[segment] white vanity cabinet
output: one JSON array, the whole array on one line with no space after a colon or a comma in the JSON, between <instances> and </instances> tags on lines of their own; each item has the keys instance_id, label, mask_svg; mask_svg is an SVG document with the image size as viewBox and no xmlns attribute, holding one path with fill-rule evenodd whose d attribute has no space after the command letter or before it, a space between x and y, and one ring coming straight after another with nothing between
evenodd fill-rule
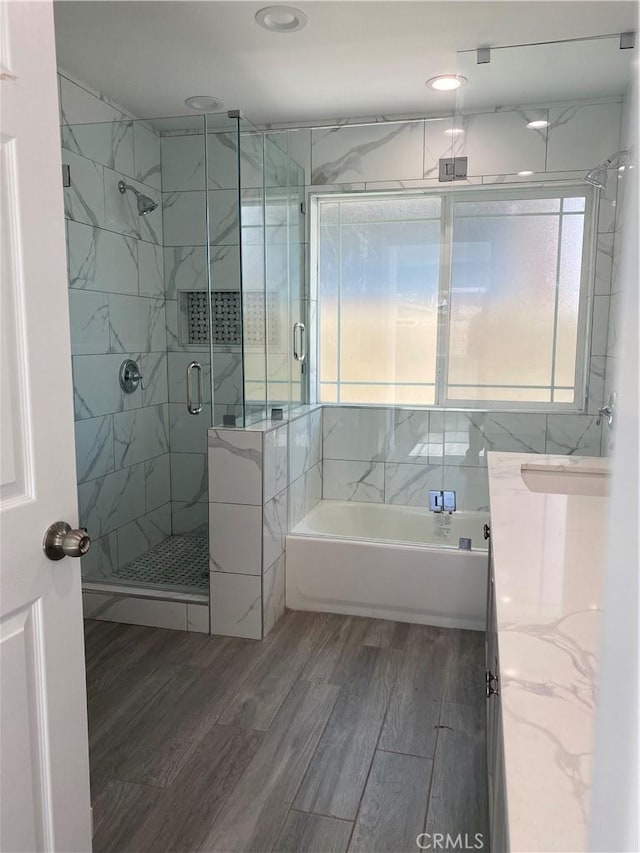
<instances>
[{"instance_id":1,"label":"white vanity cabinet","mask_svg":"<svg viewBox=\"0 0 640 853\"><path fill-rule=\"evenodd\" d=\"M499 677L499 658L495 592L495 573L491 540L489 537L487 585L487 617L485 639L485 669L487 728L487 759L490 839L488 848L494 853L506 853L509 849L507 824L502 717Z\"/></svg>"}]
</instances>

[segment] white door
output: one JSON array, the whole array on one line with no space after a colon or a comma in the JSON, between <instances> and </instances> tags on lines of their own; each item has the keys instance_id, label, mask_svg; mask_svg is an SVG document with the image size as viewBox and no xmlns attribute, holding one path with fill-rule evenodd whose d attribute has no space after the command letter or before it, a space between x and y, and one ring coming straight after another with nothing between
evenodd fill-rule
<instances>
[{"instance_id":1,"label":"white door","mask_svg":"<svg viewBox=\"0 0 640 853\"><path fill-rule=\"evenodd\" d=\"M82 620L80 561L66 557L54 563L46 558L41 547L46 527L59 520L77 525L70 347L53 12L51 0L28 2L0 2L0 271L1 279L0 446L0 849L5 853L21 851L87 851L91 849L88 749Z\"/></svg>"}]
</instances>

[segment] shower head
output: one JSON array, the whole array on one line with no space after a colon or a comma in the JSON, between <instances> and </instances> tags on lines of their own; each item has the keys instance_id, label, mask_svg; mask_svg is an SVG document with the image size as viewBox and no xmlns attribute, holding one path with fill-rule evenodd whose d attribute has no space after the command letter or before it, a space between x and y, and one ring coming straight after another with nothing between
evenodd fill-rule
<instances>
[{"instance_id":1,"label":"shower head","mask_svg":"<svg viewBox=\"0 0 640 853\"><path fill-rule=\"evenodd\" d=\"M585 182L595 187L603 189L606 187L607 171L609 161L604 161L606 162L590 170L584 178Z\"/></svg>"},{"instance_id":2,"label":"shower head","mask_svg":"<svg viewBox=\"0 0 640 853\"><path fill-rule=\"evenodd\" d=\"M620 161L630 153L629 150L620 150L602 163L590 170L584 177L584 181L595 187L602 189L606 188L607 174L607 170L612 166L617 167L620 165Z\"/></svg>"},{"instance_id":3,"label":"shower head","mask_svg":"<svg viewBox=\"0 0 640 853\"><path fill-rule=\"evenodd\" d=\"M118 184L118 188L121 194L125 194L128 189L136 195L138 215L143 216L148 214L157 208L157 203L147 196L141 193L133 187L120 180Z\"/></svg>"}]
</instances>

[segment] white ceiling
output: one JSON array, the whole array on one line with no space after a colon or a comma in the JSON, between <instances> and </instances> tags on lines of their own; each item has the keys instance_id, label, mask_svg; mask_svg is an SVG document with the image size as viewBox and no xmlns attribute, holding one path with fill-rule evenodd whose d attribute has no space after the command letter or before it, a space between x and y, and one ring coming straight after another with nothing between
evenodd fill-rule
<instances>
[{"instance_id":1,"label":"white ceiling","mask_svg":"<svg viewBox=\"0 0 640 853\"><path fill-rule=\"evenodd\" d=\"M415 115L450 110L456 97L427 89L423 83L430 77L459 70L471 77L464 94L466 107L553 101L620 93L638 51L618 51L614 42L591 42L576 48L529 48L528 52L494 51L491 66L476 66L474 54L457 54L481 46L511 45L612 34L637 29L637 2L595 0L475 2L332 0L293 3L308 16L307 27L296 33L272 33L257 26L253 15L270 1L237 0L233 2L177 0L109 0L61 0L55 3L56 38L59 66L141 117L188 114L184 99L193 94L211 94L257 123L297 122L379 115Z\"/></svg>"}]
</instances>

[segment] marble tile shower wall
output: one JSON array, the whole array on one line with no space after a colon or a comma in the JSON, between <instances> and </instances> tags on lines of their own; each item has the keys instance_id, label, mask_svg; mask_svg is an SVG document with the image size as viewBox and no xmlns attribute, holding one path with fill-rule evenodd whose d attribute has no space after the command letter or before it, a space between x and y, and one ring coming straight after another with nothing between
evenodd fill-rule
<instances>
[{"instance_id":1,"label":"marble tile shower wall","mask_svg":"<svg viewBox=\"0 0 640 853\"><path fill-rule=\"evenodd\" d=\"M429 489L447 489L456 490L459 510L488 510L487 454L488 450L595 456L600 456L601 427L596 426L594 416L555 414L520 414L325 406L323 412L323 495L325 499L362 501L427 507Z\"/></svg>"},{"instance_id":2,"label":"marble tile shower wall","mask_svg":"<svg viewBox=\"0 0 640 853\"><path fill-rule=\"evenodd\" d=\"M67 240L80 522L91 530L94 545L82 564L84 576L105 578L171 533L169 431L162 237L160 140L151 127L63 75L59 75L61 117L62 159L70 168L71 186L64 191ZM126 396L118 383L119 365L128 357L138 360L145 386ZM121 195L116 185L122 179L153 199L159 208L145 217L138 216L133 194Z\"/></svg>"},{"instance_id":3,"label":"marble tile shower wall","mask_svg":"<svg viewBox=\"0 0 640 853\"><path fill-rule=\"evenodd\" d=\"M440 157L468 156L469 177L463 184L470 186L539 181L573 180L580 183L586 172L619 148L622 104L620 98L553 106L543 110L523 107L431 119L342 126L288 129L289 148L312 175L307 194L315 192L442 188L436 176ZM605 361L611 353L611 321L616 295L612 290L614 232L616 228L617 181L614 175L600 195L594 289L589 309L592 316L587 403L584 415L560 415L480 413L474 414L449 413L445 433L439 425L440 413L432 413L439 448L419 460L387 458L385 447L394 444L386 425L389 413L351 407L343 417L353 427L377 425L369 456L357 438L353 440L354 453L341 449L325 435L323 470L323 497L403 502L403 484L416 474L415 489L409 488L406 502L413 503L422 485L430 478L424 466L434 469L430 481L443 478L435 470L447 467L448 481L456 483L469 496L465 503L482 503L486 490L483 456L466 464L453 449L481 434L485 423L495 449L526 449L530 435L536 450L599 455L605 441L594 417L605 396ZM404 431L421 423L428 430L428 413L402 409L394 415ZM551 123L545 131L527 129L526 123L532 118L545 118ZM309 291L311 316L317 312L317 292ZM456 433L455 423L463 424L461 441L444 441ZM326 407L325 424L340 416ZM522 171L535 172L534 177L517 175ZM461 128L465 133L451 134L452 128ZM423 442L429 446L428 432L423 434ZM419 469L404 468L418 464Z\"/></svg>"},{"instance_id":4,"label":"marble tile shower wall","mask_svg":"<svg viewBox=\"0 0 640 853\"><path fill-rule=\"evenodd\" d=\"M181 421L185 418L186 383L184 369L193 356L205 366L205 385L209 385L209 347L190 344L184 334L183 297L189 291L205 293L207 289L207 240L205 210L209 204L211 282L214 291L240 291L240 249L238 203L238 167L236 133L228 132L207 133L207 181L205 177L205 158L202 134L162 135L162 161L164 228L164 256L167 308L167 339L169 354L169 379L170 403L183 406L171 409ZM243 238L249 244L243 248L243 273L251 289L261 290L264 284L263 260L264 250L256 234L261 230L262 222L253 221L251 214L262 210L262 172L260 136L244 136L241 150L243 195ZM224 414L241 415L242 393L241 344L214 344L214 410L212 414L209 387L202 419L220 425ZM198 452L204 453L206 448L205 434L198 430Z\"/></svg>"},{"instance_id":5,"label":"marble tile shower wall","mask_svg":"<svg viewBox=\"0 0 640 853\"><path fill-rule=\"evenodd\" d=\"M207 523L206 432L211 422L210 359L208 345L190 344L181 333L178 306L180 290L207 292L206 245L206 201L203 134L188 136L161 136L161 145L164 231L163 235L167 324L167 344L172 490L172 511L178 523L181 515L187 531L199 532ZM200 416L189 415L186 405L186 367L193 359L203 365L203 407Z\"/></svg>"}]
</instances>

